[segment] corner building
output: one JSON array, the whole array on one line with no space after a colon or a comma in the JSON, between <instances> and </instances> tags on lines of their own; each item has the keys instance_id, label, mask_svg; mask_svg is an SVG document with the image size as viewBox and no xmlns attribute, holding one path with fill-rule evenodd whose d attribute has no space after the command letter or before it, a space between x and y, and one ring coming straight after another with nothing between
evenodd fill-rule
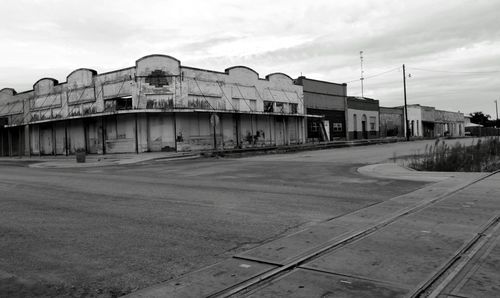
<instances>
[{"instance_id":1,"label":"corner building","mask_svg":"<svg viewBox=\"0 0 500 298\"><path fill-rule=\"evenodd\" d=\"M292 79L285 74L275 72L261 79L256 71L244 66L235 66L220 72L184 66L175 58L164 55L150 55L137 60L135 66L101 74L91 69L77 69L69 74L63 84L52 78L43 78L35 83L32 90L19 93L9 88L0 89L0 154L4 156L25 155L68 155L80 150L95 154L165 151L184 151L276 146L305 143L305 115L302 86L295 85Z\"/></svg>"}]
</instances>

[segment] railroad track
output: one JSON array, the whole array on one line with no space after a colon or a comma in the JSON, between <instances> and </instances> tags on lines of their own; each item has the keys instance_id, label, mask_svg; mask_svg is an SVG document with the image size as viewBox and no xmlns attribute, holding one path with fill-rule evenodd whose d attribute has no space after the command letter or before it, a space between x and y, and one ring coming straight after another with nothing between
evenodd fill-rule
<instances>
[{"instance_id":1,"label":"railroad track","mask_svg":"<svg viewBox=\"0 0 500 298\"><path fill-rule=\"evenodd\" d=\"M431 206L476 183L500 172L498 171L483 176L470 182L465 184L460 187L435 198L401 210L367 227L365 227L341 238L330 241L290 260L285 264L271 264L279 267L277 267L245 281L215 293L209 296L210 298L233 297L238 297L245 296L265 287L274 281L296 269L324 255L351 243L362 239L405 217ZM417 288L410 292L409 297L437 297L461 271L472 257L484 246L491 241L491 235L499 229L500 225L500 217L497 215L491 218L470 241L466 243L432 275L432 277L420 284ZM235 257L240 259L245 260L245 258ZM251 261L257 260L247 259Z\"/></svg>"}]
</instances>

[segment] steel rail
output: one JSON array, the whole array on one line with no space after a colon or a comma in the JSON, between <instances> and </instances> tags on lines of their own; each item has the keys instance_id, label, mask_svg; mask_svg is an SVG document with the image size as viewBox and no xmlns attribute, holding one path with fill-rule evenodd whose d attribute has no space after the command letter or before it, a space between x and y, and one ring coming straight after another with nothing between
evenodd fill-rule
<instances>
[{"instance_id":1,"label":"steel rail","mask_svg":"<svg viewBox=\"0 0 500 298\"><path fill-rule=\"evenodd\" d=\"M405 208L378 222L348 235L339 240L334 239L323 244L304 254L299 255L285 264L235 285L208 296L210 298L216 298L229 297L246 292L261 288L277 278L299 266L311 261L335 249L366 237L405 216L415 213L432 205L476 183L500 172L499 170L482 176L464 184L457 188L441 195L431 200L427 200L415 205Z\"/></svg>"}]
</instances>

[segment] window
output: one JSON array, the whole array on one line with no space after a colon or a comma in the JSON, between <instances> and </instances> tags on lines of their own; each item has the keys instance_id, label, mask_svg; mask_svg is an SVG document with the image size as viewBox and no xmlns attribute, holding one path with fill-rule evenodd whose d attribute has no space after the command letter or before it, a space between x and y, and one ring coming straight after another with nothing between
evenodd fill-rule
<instances>
[{"instance_id":1,"label":"window","mask_svg":"<svg viewBox=\"0 0 500 298\"><path fill-rule=\"evenodd\" d=\"M298 104L294 103L290 103L290 113L293 114L297 114L298 112Z\"/></svg>"},{"instance_id":2,"label":"window","mask_svg":"<svg viewBox=\"0 0 500 298\"><path fill-rule=\"evenodd\" d=\"M280 102L276 102L276 112L280 113L284 113L284 103Z\"/></svg>"},{"instance_id":3,"label":"window","mask_svg":"<svg viewBox=\"0 0 500 298\"><path fill-rule=\"evenodd\" d=\"M264 112L274 112L274 103L271 101L264 101Z\"/></svg>"},{"instance_id":4,"label":"window","mask_svg":"<svg viewBox=\"0 0 500 298\"><path fill-rule=\"evenodd\" d=\"M132 109L132 98L130 97L125 97L121 98L115 98L107 100L105 100L105 111L106 111L127 110Z\"/></svg>"},{"instance_id":5,"label":"window","mask_svg":"<svg viewBox=\"0 0 500 298\"><path fill-rule=\"evenodd\" d=\"M376 129L376 117L371 117L369 118L370 122L370 129L371 131L375 131Z\"/></svg>"},{"instance_id":6,"label":"window","mask_svg":"<svg viewBox=\"0 0 500 298\"><path fill-rule=\"evenodd\" d=\"M343 130L343 124L341 123L333 123L332 126L333 131L337 131L338 132Z\"/></svg>"},{"instance_id":7,"label":"window","mask_svg":"<svg viewBox=\"0 0 500 298\"><path fill-rule=\"evenodd\" d=\"M311 132L318 132L319 128L319 124L316 122L311 122Z\"/></svg>"}]
</instances>

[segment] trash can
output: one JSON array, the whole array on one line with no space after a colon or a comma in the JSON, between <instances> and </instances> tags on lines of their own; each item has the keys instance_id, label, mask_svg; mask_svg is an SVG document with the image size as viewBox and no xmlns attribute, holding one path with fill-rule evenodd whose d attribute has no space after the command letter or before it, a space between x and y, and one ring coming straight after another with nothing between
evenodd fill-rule
<instances>
[{"instance_id":1,"label":"trash can","mask_svg":"<svg viewBox=\"0 0 500 298\"><path fill-rule=\"evenodd\" d=\"M77 150L76 153L76 159L77 163L85 163L86 159L86 152L83 150Z\"/></svg>"}]
</instances>

